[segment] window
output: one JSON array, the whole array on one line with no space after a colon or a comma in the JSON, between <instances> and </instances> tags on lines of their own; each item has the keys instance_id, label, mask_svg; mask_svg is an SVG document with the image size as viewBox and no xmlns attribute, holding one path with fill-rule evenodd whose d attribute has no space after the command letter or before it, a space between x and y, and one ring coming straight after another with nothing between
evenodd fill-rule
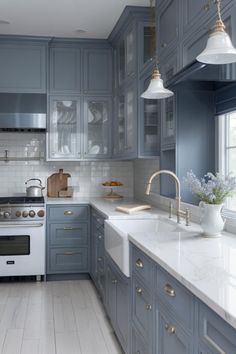
<instances>
[{"instance_id":1,"label":"window","mask_svg":"<svg viewBox=\"0 0 236 354\"><path fill-rule=\"evenodd\" d=\"M219 147L218 151L219 171L220 173L225 174L231 173L236 176L236 111L233 111L222 115L218 117L219 125L218 123L219 131ZM226 205L226 208L230 210L235 212L236 217L236 195L232 198L228 198Z\"/></svg>"}]
</instances>

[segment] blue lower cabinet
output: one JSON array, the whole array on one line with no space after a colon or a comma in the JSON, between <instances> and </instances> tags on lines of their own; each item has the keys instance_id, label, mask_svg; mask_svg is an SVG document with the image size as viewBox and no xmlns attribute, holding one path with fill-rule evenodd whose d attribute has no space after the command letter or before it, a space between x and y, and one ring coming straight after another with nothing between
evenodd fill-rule
<instances>
[{"instance_id":1,"label":"blue lower cabinet","mask_svg":"<svg viewBox=\"0 0 236 354\"><path fill-rule=\"evenodd\" d=\"M105 296L105 259L104 236L104 218L96 211L92 208L91 225L91 257L90 274L99 293L99 294L104 302Z\"/></svg>"},{"instance_id":2,"label":"blue lower cabinet","mask_svg":"<svg viewBox=\"0 0 236 354\"><path fill-rule=\"evenodd\" d=\"M173 317L165 310L158 303L156 310L156 325L157 331L156 336L157 342L156 344L157 352L161 354L194 354L193 336L187 334L174 317Z\"/></svg>"},{"instance_id":3,"label":"blue lower cabinet","mask_svg":"<svg viewBox=\"0 0 236 354\"><path fill-rule=\"evenodd\" d=\"M222 354L220 353L229 354L236 354L236 332L234 328L233 328L215 313L205 305L199 301L199 317L198 315L199 323L199 333L200 341L208 348L210 354Z\"/></svg>"},{"instance_id":4,"label":"blue lower cabinet","mask_svg":"<svg viewBox=\"0 0 236 354\"><path fill-rule=\"evenodd\" d=\"M129 354L129 325L130 321L129 308L129 280L119 269L110 257L106 253L106 309L117 337L125 353Z\"/></svg>"}]
</instances>

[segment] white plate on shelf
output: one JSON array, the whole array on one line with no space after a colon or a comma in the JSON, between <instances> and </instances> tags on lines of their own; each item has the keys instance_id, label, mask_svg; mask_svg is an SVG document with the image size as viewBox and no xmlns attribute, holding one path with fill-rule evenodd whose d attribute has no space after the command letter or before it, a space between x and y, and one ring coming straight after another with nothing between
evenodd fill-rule
<instances>
[{"instance_id":1,"label":"white plate on shelf","mask_svg":"<svg viewBox=\"0 0 236 354\"><path fill-rule=\"evenodd\" d=\"M89 154L94 155L95 155L99 154L100 150L100 149L99 145L96 145L92 146L89 150Z\"/></svg>"}]
</instances>

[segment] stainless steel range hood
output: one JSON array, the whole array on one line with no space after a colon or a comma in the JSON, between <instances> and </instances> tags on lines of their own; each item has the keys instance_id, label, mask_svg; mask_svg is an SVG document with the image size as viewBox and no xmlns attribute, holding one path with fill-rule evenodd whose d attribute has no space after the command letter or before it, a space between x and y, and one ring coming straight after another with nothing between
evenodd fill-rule
<instances>
[{"instance_id":1,"label":"stainless steel range hood","mask_svg":"<svg viewBox=\"0 0 236 354\"><path fill-rule=\"evenodd\" d=\"M0 93L0 131L46 131L46 104L47 100L45 94L14 94Z\"/></svg>"}]
</instances>

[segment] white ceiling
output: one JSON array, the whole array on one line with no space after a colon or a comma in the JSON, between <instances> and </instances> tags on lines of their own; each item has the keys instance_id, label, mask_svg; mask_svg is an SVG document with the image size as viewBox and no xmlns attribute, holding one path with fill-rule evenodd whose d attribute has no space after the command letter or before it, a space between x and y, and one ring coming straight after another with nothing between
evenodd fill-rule
<instances>
[{"instance_id":1,"label":"white ceiling","mask_svg":"<svg viewBox=\"0 0 236 354\"><path fill-rule=\"evenodd\" d=\"M0 0L0 34L33 35L42 36L84 38L107 38L117 21L126 5L149 6L149 0ZM75 31L82 28L87 33L79 33ZM1 21L7 21L11 24L1 24Z\"/></svg>"}]
</instances>

